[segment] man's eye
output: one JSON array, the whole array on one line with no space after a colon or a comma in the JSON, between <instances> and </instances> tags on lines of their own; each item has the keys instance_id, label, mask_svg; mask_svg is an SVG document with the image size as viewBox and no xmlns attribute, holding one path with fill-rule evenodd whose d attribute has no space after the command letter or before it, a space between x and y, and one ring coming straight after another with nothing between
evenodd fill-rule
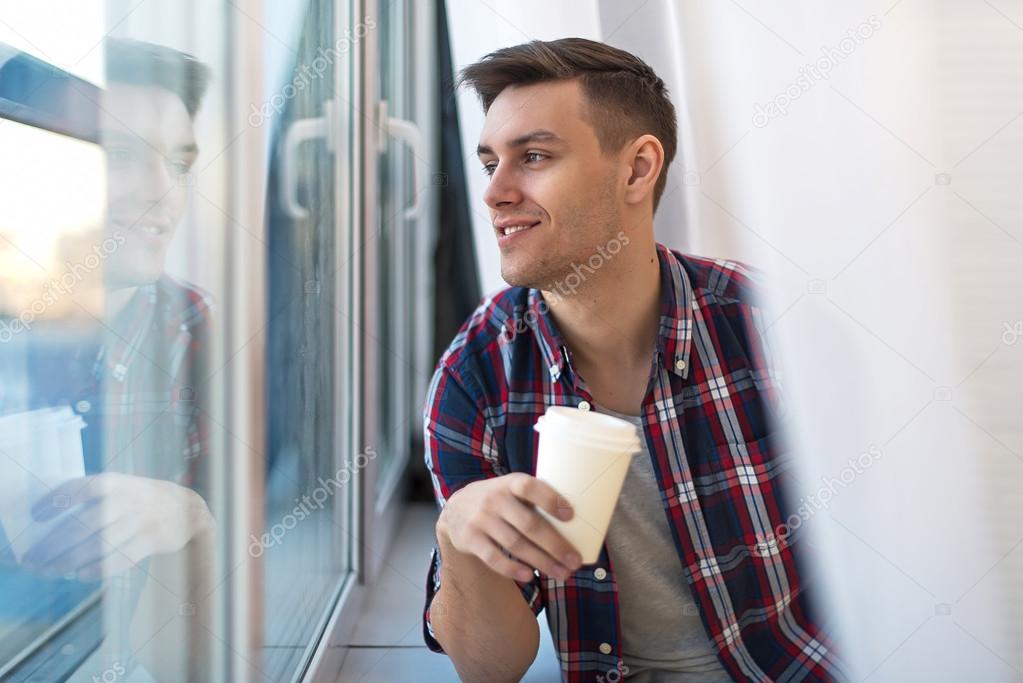
<instances>
[{"instance_id":1,"label":"man's eye","mask_svg":"<svg viewBox=\"0 0 1023 683\"><path fill-rule=\"evenodd\" d=\"M127 148L106 147L105 150L107 158L109 163L118 165L125 164L130 161L132 154Z\"/></svg>"},{"instance_id":2,"label":"man's eye","mask_svg":"<svg viewBox=\"0 0 1023 683\"><path fill-rule=\"evenodd\" d=\"M545 154L537 152L528 152L523 156L527 164L533 161L539 161L548 158ZM484 164L482 171L485 175L492 176L496 168L496 163Z\"/></svg>"},{"instance_id":3,"label":"man's eye","mask_svg":"<svg viewBox=\"0 0 1023 683\"><path fill-rule=\"evenodd\" d=\"M191 169L191 163L187 161L178 159L172 159L167 162L169 167L173 173L180 175L186 174Z\"/></svg>"}]
</instances>

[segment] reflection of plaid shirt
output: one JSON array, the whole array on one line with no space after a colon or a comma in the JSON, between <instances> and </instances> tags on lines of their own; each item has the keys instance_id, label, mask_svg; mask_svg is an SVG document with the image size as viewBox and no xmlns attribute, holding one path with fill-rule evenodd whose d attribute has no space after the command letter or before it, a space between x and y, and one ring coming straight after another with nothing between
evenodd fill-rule
<instances>
[{"instance_id":1,"label":"reflection of plaid shirt","mask_svg":"<svg viewBox=\"0 0 1023 683\"><path fill-rule=\"evenodd\" d=\"M843 678L833 647L816 621L794 535L766 545L793 510L785 499L779 437L771 429L780 407L778 388L765 356L761 310L752 303L753 283L749 270L736 262L687 257L658 244L662 286L661 324L655 359L656 372L642 406L646 441L661 490L662 504L680 562L704 624L726 668L735 680L832 680ZM468 320L438 364L425 410L425 455L439 506L465 484L513 472L536 473L537 436L532 427L548 405L589 407L593 401L536 289L511 288L484 302ZM535 614L545 609L565 682L615 680L623 664L613 556L605 545L596 566L586 566L563 582L542 574L519 587ZM433 550L424 615L424 637L431 650L442 652L429 623L429 606L440 582L439 553ZM607 569L603 580L594 577L595 567ZM682 607L687 597L665 595Z\"/></svg>"},{"instance_id":2,"label":"reflection of plaid shirt","mask_svg":"<svg viewBox=\"0 0 1023 683\"><path fill-rule=\"evenodd\" d=\"M87 422L82 434L86 471L90 474L111 471L171 481L194 489L208 501L208 427L203 405L207 389L211 302L208 295L166 275L153 284L139 287L123 310L111 320L104 320L99 332L83 340L63 326L36 326L26 349L26 367L5 369L17 390L0 397L0 413L67 404ZM129 639L130 622L147 577L147 561L138 567L105 582L104 611L110 615L105 633L93 633L129 670L134 666ZM39 592L38 603L54 604L51 612L61 616L96 586L67 581L58 585L38 579L25 590ZM18 375L22 370L28 374L22 382Z\"/></svg>"},{"instance_id":3,"label":"reflection of plaid shirt","mask_svg":"<svg viewBox=\"0 0 1023 683\"><path fill-rule=\"evenodd\" d=\"M208 373L204 360L209 349L210 297L194 288L165 276L154 284L141 288L105 333L105 342L94 369L101 373L96 415L102 425L104 469L169 480L195 488L206 498L205 487L199 466L207 460L202 456L208 448L208 429L205 414L200 408L206 388L201 385Z\"/></svg>"},{"instance_id":4,"label":"reflection of plaid shirt","mask_svg":"<svg viewBox=\"0 0 1023 683\"><path fill-rule=\"evenodd\" d=\"M7 412L67 404L86 421L83 442L87 473L114 471L169 480L206 492L199 464L205 461L208 429L202 408L210 325L210 299L204 292L166 276L152 284L139 287L123 310L113 319L94 326L100 331L86 340L75 338L63 327L36 328L27 353L27 395L19 399L13 393L0 409Z\"/></svg>"},{"instance_id":5,"label":"reflection of plaid shirt","mask_svg":"<svg viewBox=\"0 0 1023 683\"><path fill-rule=\"evenodd\" d=\"M170 481L195 489L208 502L208 419L203 409L208 389L203 385L209 374L211 298L206 294L166 275L153 284L139 288L124 310L108 324L92 377L99 377L93 420L100 423L103 461L97 471L114 471ZM148 580L148 561L108 584L107 605L121 605L123 617L108 636L108 647L130 670L136 666L128 629L144 583Z\"/></svg>"}]
</instances>

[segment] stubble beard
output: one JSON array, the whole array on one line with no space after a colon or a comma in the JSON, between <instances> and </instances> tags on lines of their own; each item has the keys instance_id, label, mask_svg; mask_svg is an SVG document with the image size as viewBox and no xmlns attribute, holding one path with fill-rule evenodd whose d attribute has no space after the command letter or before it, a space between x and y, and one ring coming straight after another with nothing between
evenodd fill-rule
<instances>
[{"instance_id":1,"label":"stubble beard","mask_svg":"<svg viewBox=\"0 0 1023 683\"><path fill-rule=\"evenodd\" d=\"M575 274L575 268L584 266L599 247L605 245L614 238L620 229L615 203L613 181L605 182L601 192L592 198L593 202L581 202L575 207L570 208L563 214L579 216L579 220L561 225L554 241L531 262L521 265L512 272L502 257L502 277L511 286L533 288L557 292L559 284L564 282L570 274Z\"/></svg>"}]
</instances>

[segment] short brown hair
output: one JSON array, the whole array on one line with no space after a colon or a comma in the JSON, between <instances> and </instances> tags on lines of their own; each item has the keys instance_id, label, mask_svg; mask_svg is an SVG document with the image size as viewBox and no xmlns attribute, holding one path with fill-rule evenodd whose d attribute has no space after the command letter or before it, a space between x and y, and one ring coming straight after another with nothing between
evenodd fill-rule
<instances>
[{"instance_id":1,"label":"short brown hair","mask_svg":"<svg viewBox=\"0 0 1023 683\"><path fill-rule=\"evenodd\" d=\"M601 150L606 155L619 151L630 141L648 133L657 137L663 147L665 159L654 189L653 206L655 212L665 188L668 169L675 155L677 146L677 124L675 110L664 83L648 64L629 52L598 42L580 38L565 38L553 41L535 41L497 50L461 70L457 82L458 86L467 85L477 92L485 113L503 90L510 86L579 78L586 97L589 121L596 131Z\"/></svg>"},{"instance_id":2,"label":"short brown hair","mask_svg":"<svg viewBox=\"0 0 1023 683\"><path fill-rule=\"evenodd\" d=\"M210 74L209 68L190 55L165 46L124 38L107 38L105 45L106 75L108 82L132 85L159 87L171 92L182 101L190 118L194 119L208 85Z\"/></svg>"}]
</instances>

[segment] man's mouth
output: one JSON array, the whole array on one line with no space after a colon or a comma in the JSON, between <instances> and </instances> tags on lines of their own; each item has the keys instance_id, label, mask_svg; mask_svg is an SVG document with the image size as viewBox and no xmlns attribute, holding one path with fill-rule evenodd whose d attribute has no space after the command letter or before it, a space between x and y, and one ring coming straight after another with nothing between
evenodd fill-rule
<instances>
[{"instance_id":1,"label":"man's mouth","mask_svg":"<svg viewBox=\"0 0 1023 683\"><path fill-rule=\"evenodd\" d=\"M152 225L146 224L140 224L142 225L137 225L132 229L151 235L160 235L165 233L167 231L161 226Z\"/></svg>"},{"instance_id":2,"label":"man's mouth","mask_svg":"<svg viewBox=\"0 0 1023 683\"><path fill-rule=\"evenodd\" d=\"M528 230L540 224L540 220L536 222L526 223L510 223L502 225L498 225L496 228L499 238L508 237L517 233Z\"/></svg>"},{"instance_id":3,"label":"man's mouth","mask_svg":"<svg viewBox=\"0 0 1023 683\"><path fill-rule=\"evenodd\" d=\"M134 223L128 222L114 221L113 226L117 229L127 232L136 232L153 236L160 236L169 232L170 230L168 225L160 223L142 222Z\"/></svg>"},{"instance_id":4,"label":"man's mouth","mask_svg":"<svg viewBox=\"0 0 1023 683\"><path fill-rule=\"evenodd\" d=\"M525 225L509 226L502 229L502 235L508 235L513 234L531 228L534 224L530 225Z\"/></svg>"}]
</instances>

